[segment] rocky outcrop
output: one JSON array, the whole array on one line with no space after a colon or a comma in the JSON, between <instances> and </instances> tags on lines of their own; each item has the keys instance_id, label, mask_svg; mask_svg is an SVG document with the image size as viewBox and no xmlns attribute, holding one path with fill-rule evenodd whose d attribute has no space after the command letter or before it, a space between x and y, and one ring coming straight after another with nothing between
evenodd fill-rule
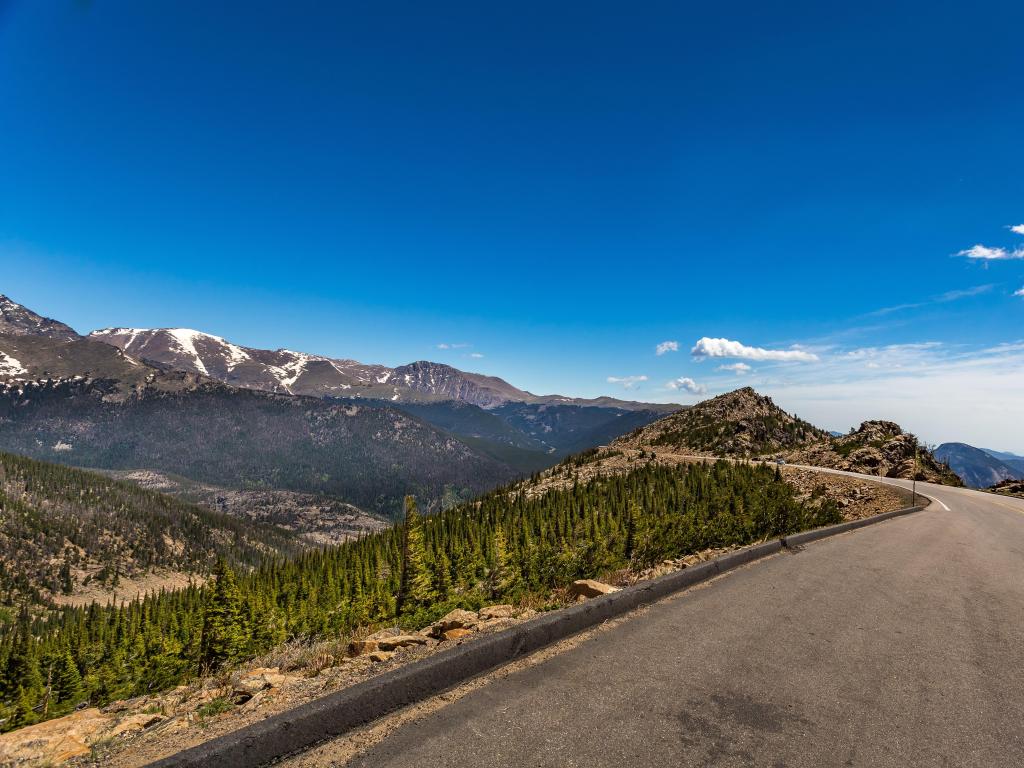
<instances>
[{"instance_id":1,"label":"rocky outcrop","mask_svg":"<svg viewBox=\"0 0 1024 768\"><path fill-rule=\"evenodd\" d=\"M58 764L89 753L96 742L147 727L146 723L161 720L159 716L146 714L134 715L119 720L116 716L102 712L96 708L87 708L63 717L19 729L0 736L0 765L10 768Z\"/></svg>"},{"instance_id":2,"label":"rocky outcrop","mask_svg":"<svg viewBox=\"0 0 1024 768\"><path fill-rule=\"evenodd\" d=\"M1024 498L1024 480L1006 480L995 485L988 489L993 492L1004 495Z\"/></svg>"},{"instance_id":3,"label":"rocky outcrop","mask_svg":"<svg viewBox=\"0 0 1024 768\"><path fill-rule=\"evenodd\" d=\"M507 604L500 604L482 608L478 613L479 618L484 621L496 619L508 619L514 617L517 612L514 606Z\"/></svg>"},{"instance_id":4,"label":"rocky outcrop","mask_svg":"<svg viewBox=\"0 0 1024 768\"><path fill-rule=\"evenodd\" d=\"M654 446L697 455L738 456L746 457L789 450L812 441L827 439L827 433L779 408L772 400L746 387L702 402L692 407L669 415L615 441L612 446L631 448Z\"/></svg>"},{"instance_id":5,"label":"rocky outcrop","mask_svg":"<svg viewBox=\"0 0 1024 768\"><path fill-rule=\"evenodd\" d=\"M476 613L460 609L456 609L447 614L432 625L430 631L432 636L436 637L440 637L446 632L457 629L473 630L479 622L479 617Z\"/></svg>"},{"instance_id":6,"label":"rocky outcrop","mask_svg":"<svg viewBox=\"0 0 1024 768\"><path fill-rule=\"evenodd\" d=\"M916 473L919 480L949 485L960 486L962 481L949 467L939 462L927 448L920 446L915 436L905 432L894 422L878 420L863 422L858 429L846 435L810 444L787 454L788 461L885 477L911 479Z\"/></svg>"},{"instance_id":7,"label":"rocky outcrop","mask_svg":"<svg viewBox=\"0 0 1024 768\"><path fill-rule=\"evenodd\" d=\"M591 579L584 579L573 582L570 588L570 593L579 597L590 598L612 593L619 591L620 588Z\"/></svg>"},{"instance_id":8,"label":"rocky outcrop","mask_svg":"<svg viewBox=\"0 0 1024 768\"><path fill-rule=\"evenodd\" d=\"M867 421L847 435L834 436L782 410L771 399L747 387L699 403L688 409L666 416L615 441L612 448L666 451L689 455L771 459L783 456L787 461L888 477L911 478L915 471L915 447L918 479L950 485L962 485L960 478L919 444L915 436L904 432L898 424L888 421Z\"/></svg>"}]
</instances>

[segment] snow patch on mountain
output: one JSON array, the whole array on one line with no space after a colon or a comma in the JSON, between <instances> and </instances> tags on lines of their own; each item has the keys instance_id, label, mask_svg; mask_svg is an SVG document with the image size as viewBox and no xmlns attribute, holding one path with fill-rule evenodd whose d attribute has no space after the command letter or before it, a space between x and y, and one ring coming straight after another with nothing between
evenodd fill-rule
<instances>
[{"instance_id":1,"label":"snow patch on mountain","mask_svg":"<svg viewBox=\"0 0 1024 768\"><path fill-rule=\"evenodd\" d=\"M0 350L0 376L10 377L23 375L29 372L24 368L20 361Z\"/></svg>"},{"instance_id":2,"label":"snow patch on mountain","mask_svg":"<svg viewBox=\"0 0 1024 768\"><path fill-rule=\"evenodd\" d=\"M202 359L195 346L195 341L207 335L191 329L177 328L175 329L170 329L166 332L176 341L182 352L191 357L197 370L204 375L210 375Z\"/></svg>"}]
</instances>

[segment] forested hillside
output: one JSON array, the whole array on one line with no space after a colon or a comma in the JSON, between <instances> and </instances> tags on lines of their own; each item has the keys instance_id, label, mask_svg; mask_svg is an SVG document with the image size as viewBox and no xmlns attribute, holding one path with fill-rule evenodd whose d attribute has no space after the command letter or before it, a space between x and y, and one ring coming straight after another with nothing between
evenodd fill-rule
<instances>
[{"instance_id":1,"label":"forested hillside","mask_svg":"<svg viewBox=\"0 0 1024 768\"><path fill-rule=\"evenodd\" d=\"M70 597L89 584L116 591L122 581L156 570L201 575L209 572L218 556L224 556L238 567L252 567L274 557L295 554L301 549L294 537L273 527L248 523L151 491L88 472L0 452L0 605L13 606L20 602L47 603L55 597Z\"/></svg>"},{"instance_id":2,"label":"forested hillside","mask_svg":"<svg viewBox=\"0 0 1024 768\"><path fill-rule=\"evenodd\" d=\"M485 602L542 596L579 578L597 577L628 566L640 567L704 548L742 544L840 520L838 508L830 502L805 505L774 468L720 462L669 467L650 462L622 475L600 477L541 494L530 494L530 483L496 491L434 516L422 517L411 506L406 524L333 548L306 552L291 560L274 560L249 573L235 573L222 561L213 583L157 595L119 607L65 608L44 613L23 611L16 621L4 622L0 650L5 729L66 712L86 699L94 703L165 689L205 670L233 664L289 639L334 636L360 626L397 622L409 628L422 626L455 606L477 607Z\"/></svg>"},{"instance_id":3,"label":"forested hillside","mask_svg":"<svg viewBox=\"0 0 1024 768\"><path fill-rule=\"evenodd\" d=\"M173 473L203 482L231 488L273 488L333 496L375 513L398 515L404 495L413 493L432 509L472 497L523 474L521 470L473 449L453 436L404 413L392 409L232 388L216 382L194 380L194 374L172 373L152 384L126 392L117 382L82 380L30 383L0 389L0 448L46 460L101 469L150 469ZM193 379L173 389L156 385L183 375Z\"/></svg>"}]
</instances>

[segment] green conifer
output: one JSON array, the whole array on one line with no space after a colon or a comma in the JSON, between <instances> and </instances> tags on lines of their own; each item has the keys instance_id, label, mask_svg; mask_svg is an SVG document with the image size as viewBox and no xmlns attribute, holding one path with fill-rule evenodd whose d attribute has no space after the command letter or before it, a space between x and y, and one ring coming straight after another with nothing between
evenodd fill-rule
<instances>
[{"instance_id":1,"label":"green conifer","mask_svg":"<svg viewBox=\"0 0 1024 768\"><path fill-rule=\"evenodd\" d=\"M208 592L204 609L200 653L200 663L207 668L215 668L237 661L243 656L247 643L248 634L245 627L242 601L233 571L222 556L215 565L213 583Z\"/></svg>"}]
</instances>

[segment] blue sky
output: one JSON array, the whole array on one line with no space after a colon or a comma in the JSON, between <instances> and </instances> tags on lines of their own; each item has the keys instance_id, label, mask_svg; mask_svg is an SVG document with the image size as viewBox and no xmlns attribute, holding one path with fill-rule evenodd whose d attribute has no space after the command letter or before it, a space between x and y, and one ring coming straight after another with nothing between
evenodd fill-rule
<instances>
[{"instance_id":1,"label":"blue sky","mask_svg":"<svg viewBox=\"0 0 1024 768\"><path fill-rule=\"evenodd\" d=\"M892 417L932 441L961 440L1024 453L1024 295L1024 233L1024 157L1021 147L1024 7L1017 3L698 4L670 3L243 3L0 1L0 292L84 331L103 326L191 326L251 346L293 348L389 364L427 358L501 376L532 391L687 402L749 383L807 419L842 430L868 417Z\"/></svg>"}]
</instances>

